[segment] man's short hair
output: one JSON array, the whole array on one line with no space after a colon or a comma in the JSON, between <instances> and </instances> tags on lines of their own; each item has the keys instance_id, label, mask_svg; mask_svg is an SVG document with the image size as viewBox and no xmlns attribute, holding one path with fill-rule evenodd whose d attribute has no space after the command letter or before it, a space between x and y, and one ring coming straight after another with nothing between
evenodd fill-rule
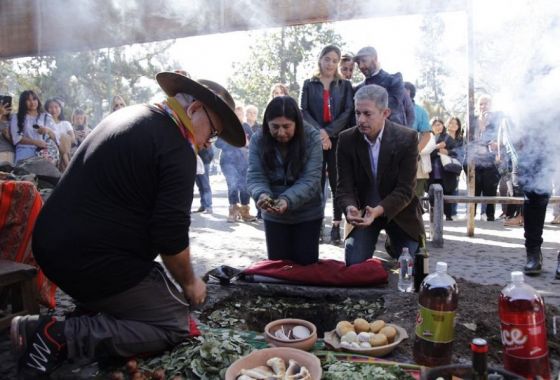
<instances>
[{"instance_id":1,"label":"man's short hair","mask_svg":"<svg viewBox=\"0 0 560 380\"><path fill-rule=\"evenodd\" d=\"M370 46L366 46L366 47L361 48L354 57L354 61L358 63L359 63L360 58L367 56L371 56L372 57L377 58L377 53L376 49Z\"/></svg>"},{"instance_id":2,"label":"man's short hair","mask_svg":"<svg viewBox=\"0 0 560 380\"><path fill-rule=\"evenodd\" d=\"M341 55L340 63L350 62L354 62L354 57L352 53L348 52L345 53Z\"/></svg>"},{"instance_id":3,"label":"man's short hair","mask_svg":"<svg viewBox=\"0 0 560 380\"><path fill-rule=\"evenodd\" d=\"M410 98L413 100L415 97L416 91L416 87L410 82L404 82L404 86L410 93Z\"/></svg>"},{"instance_id":4,"label":"man's short hair","mask_svg":"<svg viewBox=\"0 0 560 380\"><path fill-rule=\"evenodd\" d=\"M245 107L245 112L250 111L248 110L256 111L254 112L258 114L258 108L254 105L250 104Z\"/></svg>"},{"instance_id":5,"label":"man's short hair","mask_svg":"<svg viewBox=\"0 0 560 380\"><path fill-rule=\"evenodd\" d=\"M358 90L354 96L354 102L363 101L370 101L374 102L377 108L381 110L388 108L388 94L385 88L378 85L373 84L369 85L366 85L358 89Z\"/></svg>"}]
</instances>

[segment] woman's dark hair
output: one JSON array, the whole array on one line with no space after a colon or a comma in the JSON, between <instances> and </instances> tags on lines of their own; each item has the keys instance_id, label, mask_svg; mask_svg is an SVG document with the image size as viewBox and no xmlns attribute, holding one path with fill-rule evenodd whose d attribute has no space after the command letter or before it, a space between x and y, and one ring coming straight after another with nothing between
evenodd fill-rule
<instances>
[{"instance_id":1,"label":"woman's dark hair","mask_svg":"<svg viewBox=\"0 0 560 380\"><path fill-rule=\"evenodd\" d=\"M457 122L458 128L456 133L455 140L458 140L463 139L463 131L461 122L459 118L455 116L451 116L448 121L447 123L449 126L449 122L452 120L454 120Z\"/></svg>"},{"instance_id":2,"label":"woman's dark hair","mask_svg":"<svg viewBox=\"0 0 560 380\"><path fill-rule=\"evenodd\" d=\"M442 134L445 134L446 132L446 128L445 124L442 119L436 116L431 119L430 126L433 127L433 125L437 122L441 123L442 127L443 127L442 132Z\"/></svg>"},{"instance_id":3,"label":"woman's dark hair","mask_svg":"<svg viewBox=\"0 0 560 380\"><path fill-rule=\"evenodd\" d=\"M276 157L275 148L279 143L270 133L269 122L278 117L285 117L295 123L295 132L293 137L288 143L288 153L286 159L286 169L290 168L290 172L296 179L302 170L305 156L305 136L303 119L302 114L295 99L288 96L280 96L271 100L268 104L264 113L262 126L263 140L263 165L270 171L274 170Z\"/></svg>"},{"instance_id":4,"label":"woman's dark hair","mask_svg":"<svg viewBox=\"0 0 560 380\"><path fill-rule=\"evenodd\" d=\"M49 107L51 103L57 103L59 106L61 111L59 117L58 116L59 121L61 121L66 120L64 116L63 109L63 104L59 99L54 98L47 100L45 103L45 110L48 112ZM52 115L54 119L54 117L52 114L51 117Z\"/></svg>"},{"instance_id":5,"label":"woman's dark hair","mask_svg":"<svg viewBox=\"0 0 560 380\"><path fill-rule=\"evenodd\" d=\"M42 112L42 105L40 100L37 94L32 90L26 90L20 94L18 106L17 119L18 133L22 134L24 129L24 125L25 117L28 112L26 101L30 98L37 99L38 103L37 111L39 116Z\"/></svg>"}]
</instances>

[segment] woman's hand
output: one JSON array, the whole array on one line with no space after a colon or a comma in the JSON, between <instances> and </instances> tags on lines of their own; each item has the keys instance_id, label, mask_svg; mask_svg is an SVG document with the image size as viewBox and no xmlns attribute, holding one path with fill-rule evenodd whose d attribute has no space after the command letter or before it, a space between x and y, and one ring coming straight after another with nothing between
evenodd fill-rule
<instances>
[{"instance_id":1,"label":"woman's hand","mask_svg":"<svg viewBox=\"0 0 560 380\"><path fill-rule=\"evenodd\" d=\"M288 207L288 203L285 199L281 198L278 198L275 203L273 207L269 209L269 213L270 212L274 214L281 215L283 214L287 211Z\"/></svg>"},{"instance_id":2,"label":"woman's hand","mask_svg":"<svg viewBox=\"0 0 560 380\"><path fill-rule=\"evenodd\" d=\"M259 196L259 197L257 201L257 207L261 209L261 210L268 211L271 209L274 204L274 200L271 198L269 194L264 193Z\"/></svg>"},{"instance_id":3,"label":"woman's hand","mask_svg":"<svg viewBox=\"0 0 560 380\"><path fill-rule=\"evenodd\" d=\"M43 149L48 147L47 143L43 140L34 140L34 145L35 145L39 148Z\"/></svg>"},{"instance_id":4,"label":"woman's hand","mask_svg":"<svg viewBox=\"0 0 560 380\"><path fill-rule=\"evenodd\" d=\"M324 129L320 129L320 134L323 150L330 150L332 147L332 143L328 134Z\"/></svg>"},{"instance_id":5,"label":"woman's hand","mask_svg":"<svg viewBox=\"0 0 560 380\"><path fill-rule=\"evenodd\" d=\"M448 150L444 148L440 148L439 151L440 154L448 155L449 153L449 151Z\"/></svg>"}]
</instances>

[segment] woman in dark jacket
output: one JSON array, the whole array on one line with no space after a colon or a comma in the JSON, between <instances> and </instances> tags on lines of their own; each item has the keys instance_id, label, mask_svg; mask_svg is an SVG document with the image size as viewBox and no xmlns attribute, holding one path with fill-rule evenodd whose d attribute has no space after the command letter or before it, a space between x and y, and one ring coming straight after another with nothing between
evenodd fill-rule
<instances>
[{"instance_id":1,"label":"woman in dark jacket","mask_svg":"<svg viewBox=\"0 0 560 380\"><path fill-rule=\"evenodd\" d=\"M428 185L438 183L442 185L444 193L444 195L451 195L456 188L457 180L458 175L444 170L441 158L441 155L447 155L456 158L452 154L455 144L454 140L446 133L446 129L442 120L438 118L433 118L431 123L432 131L436 139L436 148L431 154L431 159L432 171L430 172ZM444 213L448 221L452 221L452 208L450 203L444 203Z\"/></svg>"},{"instance_id":2,"label":"woman in dark jacket","mask_svg":"<svg viewBox=\"0 0 560 380\"><path fill-rule=\"evenodd\" d=\"M247 179L249 189L263 215L268 256L272 260L291 260L303 265L311 264L318 261L319 249L319 237L323 216L322 192L320 188L322 157L320 134L315 128L304 122L296 101L289 96L280 96L271 100L266 109L261 131L257 131L250 141L249 167Z\"/></svg>"},{"instance_id":3,"label":"woman in dark jacket","mask_svg":"<svg viewBox=\"0 0 560 380\"><path fill-rule=\"evenodd\" d=\"M447 120L447 133L450 138L453 145L447 148L449 156L455 158L464 165L465 157L464 135L461 122L459 118L454 115ZM449 187L453 189L451 192L452 195L458 195L458 188L460 173L452 177L453 180ZM457 203L453 203L451 206L453 216L457 215Z\"/></svg>"},{"instance_id":4,"label":"woman in dark jacket","mask_svg":"<svg viewBox=\"0 0 560 380\"><path fill-rule=\"evenodd\" d=\"M318 72L311 78L304 81L300 102L304 120L319 130L323 149L323 159L321 188L324 188L327 172L332 193L334 199L336 191L337 176L336 169L336 146L338 135L341 131L347 128L353 109L353 97L351 83L341 77L338 68L341 57L341 52L339 48L333 45L327 45L321 52L318 63ZM340 243L340 222L342 218L342 210L333 203L333 217L331 235L331 242Z\"/></svg>"}]
</instances>

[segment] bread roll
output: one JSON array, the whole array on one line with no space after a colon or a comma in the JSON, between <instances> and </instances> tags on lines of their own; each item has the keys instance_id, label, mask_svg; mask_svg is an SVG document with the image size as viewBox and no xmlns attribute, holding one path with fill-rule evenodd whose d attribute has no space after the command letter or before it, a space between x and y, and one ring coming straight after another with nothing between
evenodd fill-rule
<instances>
[{"instance_id":1,"label":"bread roll","mask_svg":"<svg viewBox=\"0 0 560 380\"><path fill-rule=\"evenodd\" d=\"M339 321L336 327L336 332L340 338L341 337L345 335L347 334L345 333L351 332L349 331L355 332L354 326L348 321Z\"/></svg>"},{"instance_id":2,"label":"bread roll","mask_svg":"<svg viewBox=\"0 0 560 380\"><path fill-rule=\"evenodd\" d=\"M368 332L370 329L369 323L364 319L360 318L358 318L354 320L354 328L357 333L364 332Z\"/></svg>"},{"instance_id":3,"label":"bread roll","mask_svg":"<svg viewBox=\"0 0 560 380\"><path fill-rule=\"evenodd\" d=\"M370 340L370 343L372 347L376 347L383 346L389 343L387 337L383 334L374 334Z\"/></svg>"},{"instance_id":4,"label":"bread roll","mask_svg":"<svg viewBox=\"0 0 560 380\"><path fill-rule=\"evenodd\" d=\"M385 322L382 320L375 320L375 321L370 323L369 325L370 329L371 332L375 333L379 333L380 330L385 326Z\"/></svg>"},{"instance_id":5,"label":"bread roll","mask_svg":"<svg viewBox=\"0 0 560 380\"><path fill-rule=\"evenodd\" d=\"M381 334L385 335L390 343L392 343L394 340L397 334L397 330L394 327L390 326L385 326L380 330L380 334Z\"/></svg>"}]
</instances>

